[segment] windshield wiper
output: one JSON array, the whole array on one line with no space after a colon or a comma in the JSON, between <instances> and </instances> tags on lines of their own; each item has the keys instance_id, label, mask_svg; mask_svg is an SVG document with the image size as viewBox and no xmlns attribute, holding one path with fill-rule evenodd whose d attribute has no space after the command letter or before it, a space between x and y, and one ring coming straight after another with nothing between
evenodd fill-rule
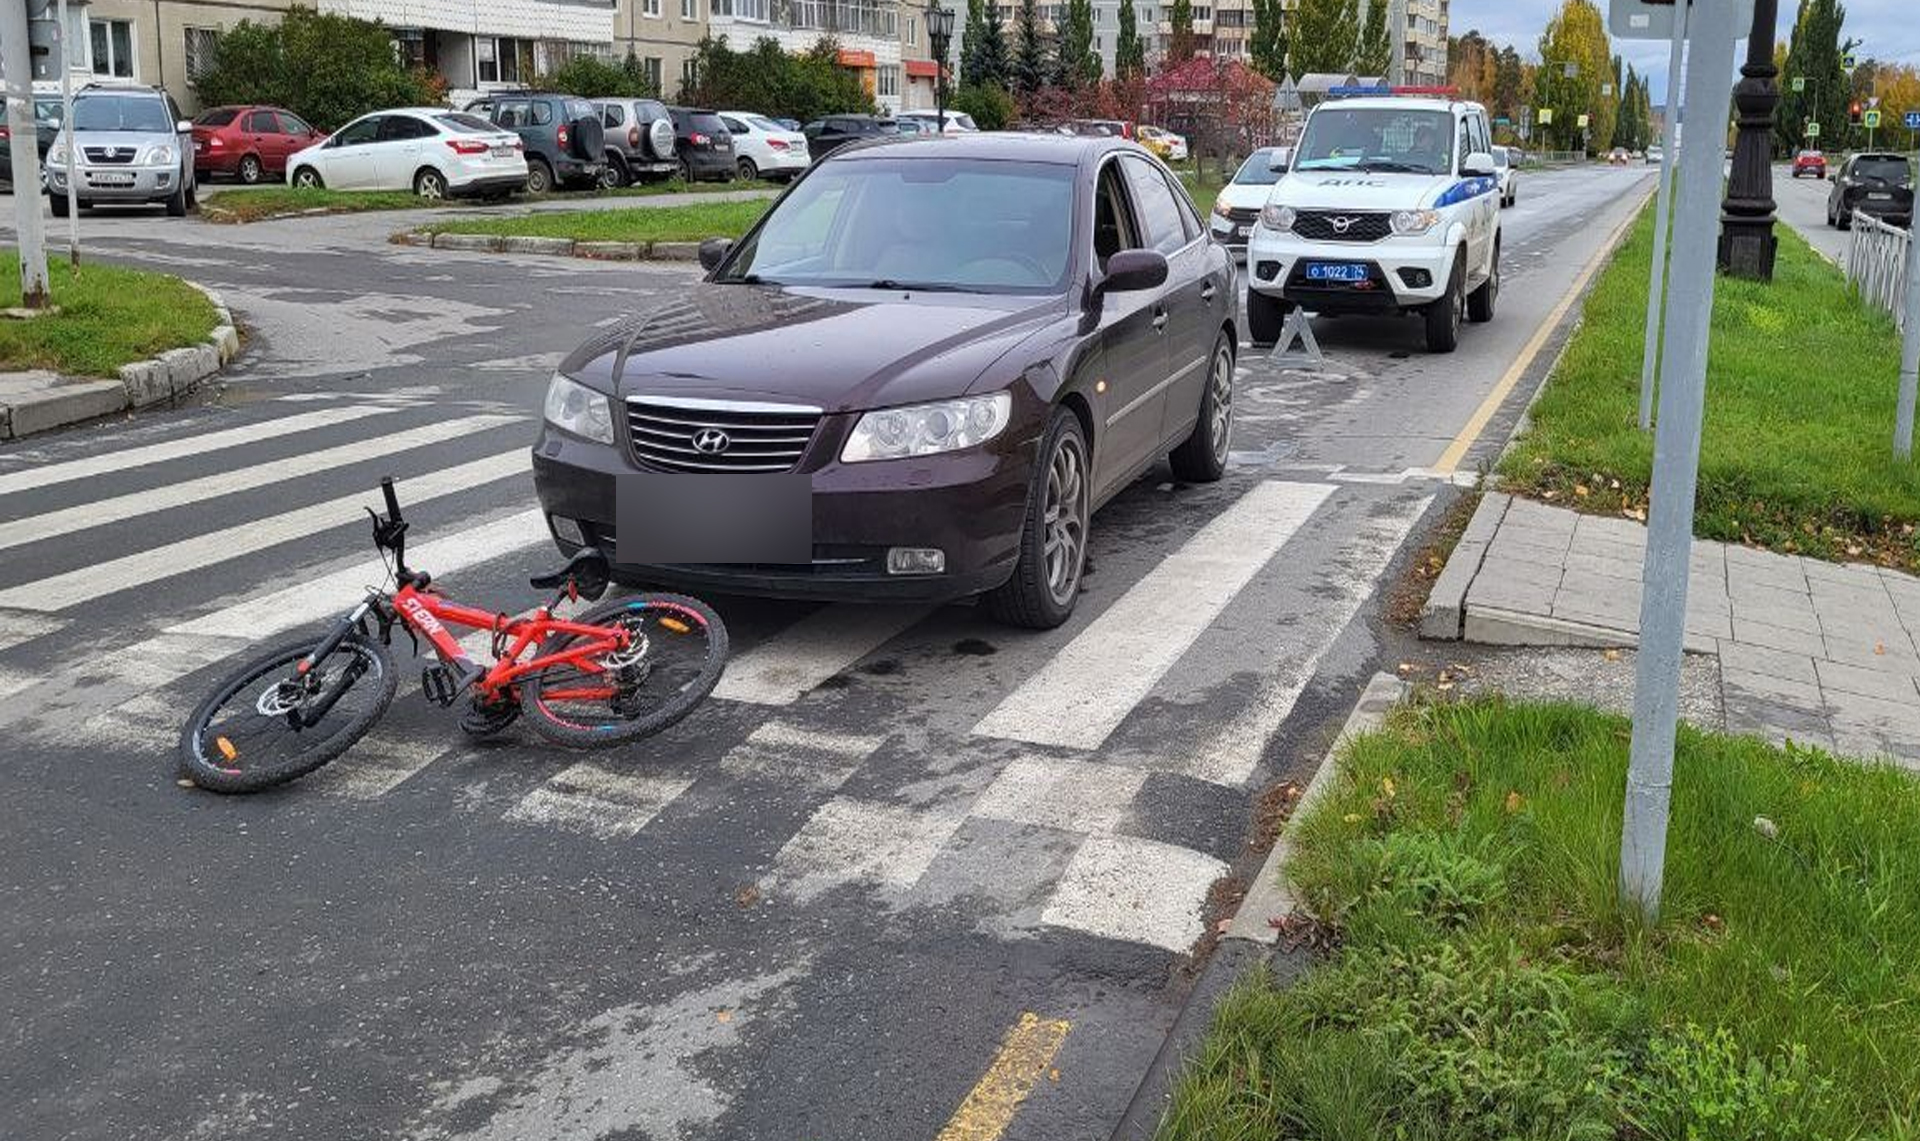
<instances>
[{"instance_id":1,"label":"windshield wiper","mask_svg":"<svg viewBox=\"0 0 1920 1141\"><path fill-rule=\"evenodd\" d=\"M1391 172L1433 174L1435 170L1426 166L1385 159L1372 159L1362 161L1355 169L1370 172Z\"/></svg>"},{"instance_id":2,"label":"windshield wiper","mask_svg":"<svg viewBox=\"0 0 1920 1141\"><path fill-rule=\"evenodd\" d=\"M915 282L905 282L890 278L876 280L865 283L864 287L872 289L909 292L939 292L946 293L971 291L964 287L950 284Z\"/></svg>"},{"instance_id":3,"label":"windshield wiper","mask_svg":"<svg viewBox=\"0 0 1920 1141\"><path fill-rule=\"evenodd\" d=\"M778 286L785 284L778 280L767 278L755 273L749 273L742 275L717 279L719 283L732 284Z\"/></svg>"}]
</instances>

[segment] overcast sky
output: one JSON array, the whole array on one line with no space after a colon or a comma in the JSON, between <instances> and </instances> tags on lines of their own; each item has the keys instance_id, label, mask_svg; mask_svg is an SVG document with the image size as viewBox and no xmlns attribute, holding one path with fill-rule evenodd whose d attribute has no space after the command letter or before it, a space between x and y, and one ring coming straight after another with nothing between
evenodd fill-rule
<instances>
[{"instance_id":1,"label":"overcast sky","mask_svg":"<svg viewBox=\"0 0 1920 1141\"><path fill-rule=\"evenodd\" d=\"M1861 55L1920 66L1920 21L1914 18L1920 0L1842 0L1846 15L1843 34L1862 40ZM1474 28L1498 43L1511 44L1529 59L1537 59L1539 39L1561 0L1452 0L1449 32L1456 36ZM1669 47L1664 43L1615 41L1615 50L1652 79L1652 96L1656 103L1663 101ZM1797 0L1778 0L1780 41L1787 39L1798 9ZM1609 9L1608 0L1595 0L1604 13Z\"/></svg>"}]
</instances>

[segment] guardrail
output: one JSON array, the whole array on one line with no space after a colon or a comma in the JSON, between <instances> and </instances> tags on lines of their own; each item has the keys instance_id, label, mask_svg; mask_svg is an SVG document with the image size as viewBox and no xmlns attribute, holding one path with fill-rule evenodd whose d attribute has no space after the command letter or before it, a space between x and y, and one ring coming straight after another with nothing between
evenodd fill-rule
<instances>
[{"instance_id":1,"label":"guardrail","mask_svg":"<svg viewBox=\"0 0 1920 1141\"><path fill-rule=\"evenodd\" d=\"M1890 313L1898 327L1904 328L1907 256L1910 233L1856 210L1850 220L1850 237L1845 266L1846 278L1866 303Z\"/></svg>"}]
</instances>

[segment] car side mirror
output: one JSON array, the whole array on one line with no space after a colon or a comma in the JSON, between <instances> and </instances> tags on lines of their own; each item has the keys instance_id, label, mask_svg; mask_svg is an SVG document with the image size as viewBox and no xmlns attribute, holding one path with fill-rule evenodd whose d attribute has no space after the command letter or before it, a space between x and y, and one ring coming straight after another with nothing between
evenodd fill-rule
<instances>
[{"instance_id":1,"label":"car side mirror","mask_svg":"<svg viewBox=\"0 0 1920 1141\"><path fill-rule=\"evenodd\" d=\"M190 134L193 129L193 125L191 121L185 120L178 120L176 123L176 132L182 134Z\"/></svg>"},{"instance_id":2,"label":"car side mirror","mask_svg":"<svg viewBox=\"0 0 1920 1141\"><path fill-rule=\"evenodd\" d=\"M1165 255L1155 250L1130 249L1116 252L1108 258L1105 277L1097 287L1097 295L1144 290L1163 286L1169 275L1169 264Z\"/></svg>"},{"instance_id":3,"label":"car side mirror","mask_svg":"<svg viewBox=\"0 0 1920 1141\"><path fill-rule=\"evenodd\" d=\"M1497 176L1497 168L1492 154L1488 152L1474 152L1466 157L1462 164L1461 171L1463 177L1484 178Z\"/></svg>"},{"instance_id":4,"label":"car side mirror","mask_svg":"<svg viewBox=\"0 0 1920 1141\"><path fill-rule=\"evenodd\" d=\"M704 239L698 246L698 260L703 270L712 271L725 259L733 243L731 239L719 237Z\"/></svg>"}]
</instances>

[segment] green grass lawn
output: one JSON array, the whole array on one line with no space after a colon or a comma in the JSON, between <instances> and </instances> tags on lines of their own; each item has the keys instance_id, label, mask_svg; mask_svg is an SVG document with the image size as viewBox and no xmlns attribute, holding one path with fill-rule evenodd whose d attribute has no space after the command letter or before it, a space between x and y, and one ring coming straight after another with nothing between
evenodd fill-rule
<instances>
[{"instance_id":1,"label":"green grass lawn","mask_svg":"<svg viewBox=\"0 0 1920 1141\"><path fill-rule=\"evenodd\" d=\"M1287 987L1256 974L1221 1000L1208 1036L1177 1084L1161 1141L1392 1138L1473 1141L1504 1138L1682 1141L1854 1138L1894 1141L1920 1135L1920 784L1909 774L1687 729L1680 734L1662 920L1650 928L1624 916L1615 887L1629 725L1622 719L1568 706L1525 706L1490 700L1402 709L1382 732L1360 739L1343 755L1331 794L1300 823L1292 879L1335 937L1336 949Z\"/></svg>"},{"instance_id":2,"label":"green grass lawn","mask_svg":"<svg viewBox=\"0 0 1920 1141\"><path fill-rule=\"evenodd\" d=\"M1781 224L1776 279L1770 286L1720 277L1716 290L1695 529L1699 537L1742 542L1830 559L1874 559L1885 564L1920 570L1920 466L1895 461L1891 451L1900 343L1890 320L1853 299L1838 271ZM1649 217L1643 217L1588 299L1583 322L1532 412L1532 426L1498 468L1505 489L1600 513L1642 513L1646 505L1654 439L1636 427L1651 238Z\"/></svg>"},{"instance_id":3,"label":"green grass lawn","mask_svg":"<svg viewBox=\"0 0 1920 1141\"><path fill-rule=\"evenodd\" d=\"M645 208L550 212L489 218L460 219L434 223L425 229L441 233L568 238L579 241L645 242L650 241L696 241L711 237L738 237L764 213L770 201L755 199Z\"/></svg>"},{"instance_id":4,"label":"green grass lawn","mask_svg":"<svg viewBox=\"0 0 1920 1141\"><path fill-rule=\"evenodd\" d=\"M50 290L59 314L27 320L0 319L0 370L47 369L74 376L115 376L120 365L207 340L218 321L217 311L202 293L174 277L88 262L77 272L63 259L49 259ZM0 253L0 307L19 306L21 298L18 252L10 250Z\"/></svg>"},{"instance_id":5,"label":"green grass lawn","mask_svg":"<svg viewBox=\"0 0 1920 1141\"><path fill-rule=\"evenodd\" d=\"M353 191L301 189L288 186L265 186L257 187L222 187L204 197L201 214L211 222L242 223L318 210L330 213L350 213L412 209L476 204L464 199L434 204L406 191ZM591 199L598 197L651 197L665 194L710 193L753 189L776 190L778 185L766 181L722 183L708 182L689 184L676 179L616 189L556 192L537 201ZM522 197L515 201L536 201Z\"/></svg>"}]
</instances>

